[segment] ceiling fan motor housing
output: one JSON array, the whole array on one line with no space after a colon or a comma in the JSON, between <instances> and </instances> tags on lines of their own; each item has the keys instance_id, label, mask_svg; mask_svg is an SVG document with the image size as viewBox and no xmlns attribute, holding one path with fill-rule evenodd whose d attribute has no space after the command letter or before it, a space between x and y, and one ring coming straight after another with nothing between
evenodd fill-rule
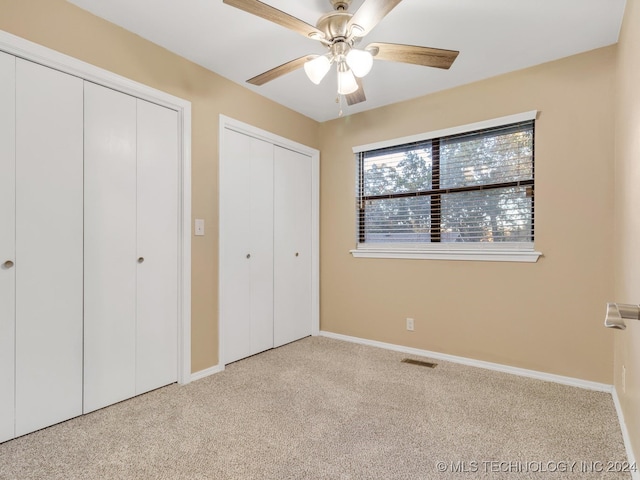
<instances>
[{"instance_id":1,"label":"ceiling fan motor housing","mask_svg":"<svg viewBox=\"0 0 640 480\"><path fill-rule=\"evenodd\" d=\"M344 41L349 35L348 28L348 24L352 16L352 14L345 11L333 11L321 17L316 24L317 28L325 34L325 37L328 42L333 43L337 40L341 40Z\"/></svg>"}]
</instances>

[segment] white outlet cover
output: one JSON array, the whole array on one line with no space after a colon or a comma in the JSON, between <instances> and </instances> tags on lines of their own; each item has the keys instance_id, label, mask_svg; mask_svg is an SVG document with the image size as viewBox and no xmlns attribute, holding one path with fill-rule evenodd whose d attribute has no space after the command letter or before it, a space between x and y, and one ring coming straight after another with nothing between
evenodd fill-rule
<instances>
[{"instance_id":1,"label":"white outlet cover","mask_svg":"<svg viewBox=\"0 0 640 480\"><path fill-rule=\"evenodd\" d=\"M406 329L410 331L414 331L414 319L412 318L406 318Z\"/></svg>"}]
</instances>

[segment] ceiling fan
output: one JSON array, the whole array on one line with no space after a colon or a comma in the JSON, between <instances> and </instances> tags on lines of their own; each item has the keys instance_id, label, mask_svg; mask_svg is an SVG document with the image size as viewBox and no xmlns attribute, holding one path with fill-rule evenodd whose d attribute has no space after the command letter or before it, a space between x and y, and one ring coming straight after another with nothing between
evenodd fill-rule
<instances>
[{"instance_id":1,"label":"ceiling fan","mask_svg":"<svg viewBox=\"0 0 640 480\"><path fill-rule=\"evenodd\" d=\"M460 52L456 51L402 44L384 43L372 43L361 49L355 47L401 0L366 0L354 14L347 11L352 0L329 0L335 10L320 17L315 27L297 18L258 0L223 0L224 3L275 23L309 38L319 41L328 48L328 53L324 55L309 54L288 62L247 80L250 84L261 85L302 67L311 81L318 85L330 69L332 64L336 64L338 81L338 94L345 97L348 105L353 105L366 100L361 80L371 69L374 59L407 63L437 68L448 69Z\"/></svg>"}]
</instances>

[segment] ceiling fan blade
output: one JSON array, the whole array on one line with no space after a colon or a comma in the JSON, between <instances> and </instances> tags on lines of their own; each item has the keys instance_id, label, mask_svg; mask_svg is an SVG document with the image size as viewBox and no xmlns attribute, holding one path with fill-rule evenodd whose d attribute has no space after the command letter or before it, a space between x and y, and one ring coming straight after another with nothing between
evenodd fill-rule
<instances>
[{"instance_id":1,"label":"ceiling fan blade","mask_svg":"<svg viewBox=\"0 0 640 480\"><path fill-rule=\"evenodd\" d=\"M302 67L309 60L311 60L317 57L317 55L307 55L286 63L267 71L248 80L247 83L259 86Z\"/></svg>"},{"instance_id":2,"label":"ceiling fan blade","mask_svg":"<svg viewBox=\"0 0 640 480\"><path fill-rule=\"evenodd\" d=\"M366 101L366 97L363 88L363 84L361 79L356 77L356 81L359 88L353 93L346 95L345 96L348 105L350 106Z\"/></svg>"},{"instance_id":3,"label":"ceiling fan blade","mask_svg":"<svg viewBox=\"0 0 640 480\"><path fill-rule=\"evenodd\" d=\"M223 0L223 3L235 7L239 9L270 21L307 37L324 39L325 35L322 32L313 26L301 20L271 6L257 0Z\"/></svg>"},{"instance_id":4,"label":"ceiling fan blade","mask_svg":"<svg viewBox=\"0 0 640 480\"><path fill-rule=\"evenodd\" d=\"M414 64L425 66L445 69L449 69L459 53L459 51L448 50L425 47L400 44L382 43L371 43L364 48L371 52L376 59Z\"/></svg>"},{"instance_id":5,"label":"ceiling fan blade","mask_svg":"<svg viewBox=\"0 0 640 480\"><path fill-rule=\"evenodd\" d=\"M357 10L349 22L348 26L349 32L354 25L361 28L363 32L354 32L356 37L363 37L373 29L395 6L399 4L402 0L365 0L364 4Z\"/></svg>"}]
</instances>

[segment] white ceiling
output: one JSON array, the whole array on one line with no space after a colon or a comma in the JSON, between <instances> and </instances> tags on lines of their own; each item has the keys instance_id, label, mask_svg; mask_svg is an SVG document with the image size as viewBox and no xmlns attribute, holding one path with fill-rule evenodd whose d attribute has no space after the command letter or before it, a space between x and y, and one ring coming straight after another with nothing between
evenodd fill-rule
<instances>
[{"instance_id":1,"label":"white ceiling","mask_svg":"<svg viewBox=\"0 0 640 480\"><path fill-rule=\"evenodd\" d=\"M361 47L373 41L427 46L461 51L450 71L376 60L372 72L363 80L367 101L344 109L346 115L382 106L616 43L625 7L625 0L404 0L361 42ZM72 3L172 51L262 95L318 121L333 119L338 116L335 75L328 75L319 86L312 84L301 69L259 87L246 84L246 80L267 70L309 53L325 53L326 49L320 43L215 0L67 0ZM314 26L321 15L331 10L330 0L261 0ZM354 13L364 0L353 0L350 11Z\"/></svg>"}]
</instances>

